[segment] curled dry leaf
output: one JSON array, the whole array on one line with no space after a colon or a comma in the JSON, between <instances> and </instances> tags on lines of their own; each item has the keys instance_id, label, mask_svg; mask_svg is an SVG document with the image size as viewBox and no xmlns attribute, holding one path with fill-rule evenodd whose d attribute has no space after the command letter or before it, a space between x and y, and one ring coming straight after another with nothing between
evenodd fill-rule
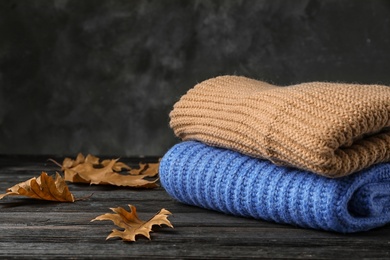
<instances>
[{"instance_id":1,"label":"curled dry leaf","mask_svg":"<svg viewBox=\"0 0 390 260\"><path fill-rule=\"evenodd\" d=\"M113 164L112 169L116 172L118 172L122 170L123 169L131 170L131 167L122 162L119 162L117 161ZM106 166L110 164L112 160L104 160L101 162L102 166Z\"/></svg>"},{"instance_id":2,"label":"curled dry leaf","mask_svg":"<svg viewBox=\"0 0 390 260\"><path fill-rule=\"evenodd\" d=\"M121 162L118 162L118 159L106 160L100 162L99 158L92 155L88 155L85 157L79 153L75 160L69 158L65 158L61 167L64 172L65 180L68 181L78 183L101 184L106 184L118 186L123 186L139 188L154 188L158 186L156 183L157 179L151 180L144 179L147 177L154 177L158 173L152 174L153 170L158 168L158 166L149 167L147 164L144 171L136 175L130 172L133 170L127 165ZM124 169L128 171L124 174L118 173Z\"/></svg>"},{"instance_id":3,"label":"curled dry leaf","mask_svg":"<svg viewBox=\"0 0 390 260\"><path fill-rule=\"evenodd\" d=\"M158 173L159 167L159 163L139 163L139 169L130 169L129 172L132 175L144 175L150 177L155 177Z\"/></svg>"},{"instance_id":4,"label":"curled dry leaf","mask_svg":"<svg viewBox=\"0 0 390 260\"><path fill-rule=\"evenodd\" d=\"M38 178L32 178L24 182L17 184L12 187L7 189L7 193L0 195L0 200L6 196L11 195L20 195L27 196L31 198L39 199L43 200L63 202L75 202L74 196L70 192L64 180L57 172L55 180L52 177L48 176L46 172L42 172Z\"/></svg>"},{"instance_id":5,"label":"curled dry leaf","mask_svg":"<svg viewBox=\"0 0 390 260\"><path fill-rule=\"evenodd\" d=\"M174 227L167 218L171 214L167 209L162 209L153 217L147 221L143 221L139 219L136 211L136 207L132 205L128 205L130 208L130 213L121 207L115 208L110 208L114 213L107 213L99 216L90 221L103 220L110 220L116 225L124 230L122 231L115 229L108 235L106 239L117 237L121 238L125 241L136 241L136 235L142 235L146 237L150 240L150 232L152 232L152 225L166 225L172 228Z\"/></svg>"}]
</instances>

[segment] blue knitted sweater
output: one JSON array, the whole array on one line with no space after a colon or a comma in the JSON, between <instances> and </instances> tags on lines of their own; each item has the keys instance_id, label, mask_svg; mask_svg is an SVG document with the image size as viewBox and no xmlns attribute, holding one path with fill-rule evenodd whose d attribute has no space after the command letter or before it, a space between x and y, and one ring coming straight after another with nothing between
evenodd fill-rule
<instances>
[{"instance_id":1,"label":"blue knitted sweater","mask_svg":"<svg viewBox=\"0 0 390 260\"><path fill-rule=\"evenodd\" d=\"M160 177L162 185L170 195L180 202L239 216L249 217L281 223L286 223L303 227L346 233L364 231L390 223L390 163L379 164L349 176L335 179L328 178L305 171L276 165L266 160L257 159L226 149L212 147L196 141L188 141L177 144L165 154L160 163Z\"/></svg>"}]
</instances>

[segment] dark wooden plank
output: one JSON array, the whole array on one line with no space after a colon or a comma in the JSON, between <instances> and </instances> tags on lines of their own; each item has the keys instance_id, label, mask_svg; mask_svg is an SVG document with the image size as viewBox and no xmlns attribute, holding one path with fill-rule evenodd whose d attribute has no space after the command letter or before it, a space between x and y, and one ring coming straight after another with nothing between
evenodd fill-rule
<instances>
[{"instance_id":1,"label":"dark wooden plank","mask_svg":"<svg viewBox=\"0 0 390 260\"><path fill-rule=\"evenodd\" d=\"M232 216L191 206L181 204L173 200L161 187L149 190L118 187L91 185L69 184L70 189L76 197L81 197L94 193L89 199L72 203L60 203L39 201L26 198L9 196L0 201L0 258L18 258L41 259L64 258L102 259L123 258L156 258L160 259L173 258L285 258L325 259L366 258L388 259L390 255L390 226L362 233L346 235L307 229ZM152 233L152 241L140 237L136 243L124 242L118 239L104 240L115 226L109 221L89 222L97 216L109 212L109 207L125 207L129 204L135 205L141 218L146 219L150 218L161 208L166 208L174 214L170 218L175 228L161 227ZM16 157L0 157L0 186L1 194L7 188L19 182L38 175L43 171L54 173L57 167L47 163L43 157ZM123 158L136 166L139 159Z\"/></svg>"}]
</instances>

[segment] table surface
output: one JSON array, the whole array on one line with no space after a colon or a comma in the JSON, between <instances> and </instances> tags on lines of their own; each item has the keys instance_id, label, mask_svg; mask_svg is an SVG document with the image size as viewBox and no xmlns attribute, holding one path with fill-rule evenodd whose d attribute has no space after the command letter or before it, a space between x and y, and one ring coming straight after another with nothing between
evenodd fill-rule
<instances>
[{"instance_id":1,"label":"table surface","mask_svg":"<svg viewBox=\"0 0 390 260\"><path fill-rule=\"evenodd\" d=\"M37 259L68 258L77 259L156 258L160 259L207 258L271 258L342 259L351 258L356 259L363 258L390 259L390 225L372 231L347 235L307 229L232 216L182 204L175 201L160 187L155 189L135 189L111 186L68 184L71 192L77 197L84 197L93 193L89 199L70 203L61 203L41 201L19 196L7 196L0 200L0 259L22 258ZM136 242L125 242L116 238L106 240L107 236L115 227L111 221L100 221L90 222L95 216L110 212L109 208L118 207L128 208L128 204L135 205L140 218L147 220L164 207L173 213L169 218L175 229L164 226L155 228L155 232L151 233L151 240L138 236ZM58 167L47 160L48 156L0 156L0 193L5 193L7 188L33 177L38 177L43 170L51 175L58 171ZM120 159L131 166L137 166L139 161L152 162L157 158L134 158Z\"/></svg>"}]
</instances>

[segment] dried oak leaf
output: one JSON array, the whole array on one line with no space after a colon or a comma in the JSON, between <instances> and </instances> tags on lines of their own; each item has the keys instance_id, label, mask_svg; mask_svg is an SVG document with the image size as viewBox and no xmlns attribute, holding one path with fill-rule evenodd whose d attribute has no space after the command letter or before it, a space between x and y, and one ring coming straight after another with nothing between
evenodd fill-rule
<instances>
[{"instance_id":1,"label":"dried oak leaf","mask_svg":"<svg viewBox=\"0 0 390 260\"><path fill-rule=\"evenodd\" d=\"M132 175L139 175L141 174L150 177L155 177L158 173L159 167L159 163L141 163L143 162L139 163L139 169L130 169L129 172Z\"/></svg>"},{"instance_id":2,"label":"dried oak leaf","mask_svg":"<svg viewBox=\"0 0 390 260\"><path fill-rule=\"evenodd\" d=\"M101 184L106 184L118 186L123 186L141 188L154 188L158 186L156 183L157 179L153 180L146 180L145 177L150 177L149 173L147 174L131 175L129 171L128 174L123 174L117 173L123 169L130 170L131 168L127 165L121 162L118 162L118 159L106 160L99 162L99 158L91 155L85 157L80 153L75 160L69 158L65 158L62 167L66 181L78 183Z\"/></svg>"},{"instance_id":3,"label":"dried oak leaf","mask_svg":"<svg viewBox=\"0 0 390 260\"><path fill-rule=\"evenodd\" d=\"M11 195L22 195L30 197L36 199L53 201L64 202L74 202L75 200L73 194L69 190L64 180L57 172L55 180L52 177L48 176L46 172L42 172L40 176L37 178L34 177L24 182L17 184L12 187L7 189L7 193L0 195L0 200L6 196Z\"/></svg>"},{"instance_id":4,"label":"dried oak leaf","mask_svg":"<svg viewBox=\"0 0 390 260\"><path fill-rule=\"evenodd\" d=\"M117 237L121 238L125 241L136 241L135 237L138 235L142 235L146 237L150 240L150 232L152 232L152 225L166 225L172 228L174 227L167 218L171 213L167 210L163 208L153 217L147 221L143 221L139 219L136 211L136 207L132 205L128 205L130 209L130 213L121 207L115 208L110 208L114 213L107 213L99 216L90 221L101 220L110 220L119 227L124 229L124 231L113 229L106 239Z\"/></svg>"},{"instance_id":5,"label":"dried oak leaf","mask_svg":"<svg viewBox=\"0 0 390 260\"><path fill-rule=\"evenodd\" d=\"M103 167L108 165L111 161L112 160L104 160L101 162L99 162L99 158L90 154L89 153L86 157L81 153L79 153L76 158L75 160L74 160L70 158L65 158L62 165L59 165L63 168L71 168L84 163L89 163L95 166L96 167ZM116 162L113 166L113 170L116 171L120 171L123 169L131 170L131 167L121 162Z\"/></svg>"}]
</instances>

